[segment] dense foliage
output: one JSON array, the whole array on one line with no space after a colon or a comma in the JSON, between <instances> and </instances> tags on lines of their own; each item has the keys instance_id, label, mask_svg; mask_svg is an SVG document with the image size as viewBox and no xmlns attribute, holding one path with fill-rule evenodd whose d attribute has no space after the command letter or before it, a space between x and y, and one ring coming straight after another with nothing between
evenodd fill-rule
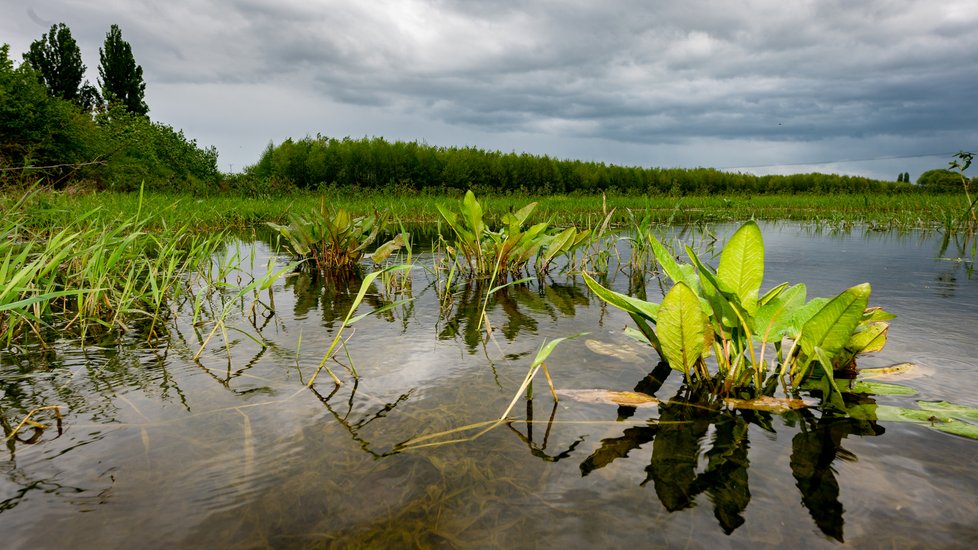
<instances>
[{"instance_id":1,"label":"dense foliage","mask_svg":"<svg viewBox=\"0 0 978 550\"><path fill-rule=\"evenodd\" d=\"M917 185L931 190L954 191L960 191L962 187L962 176L958 173L948 169L935 169L927 171L920 175L917 181Z\"/></svg>"},{"instance_id":2,"label":"dense foliage","mask_svg":"<svg viewBox=\"0 0 978 550\"><path fill-rule=\"evenodd\" d=\"M913 189L908 183L887 182L860 177L823 174L800 174L784 176L759 176L705 168L683 169L626 167L594 162L559 160L546 156L488 151L470 147L436 147L416 142L389 142L381 138L341 139L318 136L296 140L288 139L277 146L269 145L258 162L245 171L252 177L268 181L285 181L300 188L313 189L328 186L366 189L461 190L472 189L491 192L570 193L619 192L681 195L715 193L884 193L903 192Z\"/></svg>"},{"instance_id":3,"label":"dense foliage","mask_svg":"<svg viewBox=\"0 0 978 550\"><path fill-rule=\"evenodd\" d=\"M88 110L94 109L101 103L101 99L94 87L86 81L82 84L86 66L82 63L81 53L67 26L62 23L52 26L48 34L33 42L23 59L34 69L39 79L47 88L50 95L73 102Z\"/></svg>"},{"instance_id":4,"label":"dense foliage","mask_svg":"<svg viewBox=\"0 0 978 550\"><path fill-rule=\"evenodd\" d=\"M199 148L194 140L188 140L182 132L162 123L154 122L124 101L112 101L93 110L83 99L84 93L72 95L66 91L72 83L54 85L63 73L57 63L75 65L72 55L49 55L52 41L65 44L68 52L74 43L67 31L56 28L25 56L41 64L51 61L49 76L41 75L28 61L16 66L9 57L9 45L0 46L0 187L33 183L41 179L59 187L73 181L89 181L100 187L126 191L138 189L142 184L151 189L186 190L198 192L217 188L220 177L217 167L217 151L213 148ZM78 78L73 76L69 79L77 88Z\"/></svg>"},{"instance_id":5,"label":"dense foliage","mask_svg":"<svg viewBox=\"0 0 978 550\"><path fill-rule=\"evenodd\" d=\"M142 74L142 67L136 64L130 44L122 39L121 31L118 26L113 24L106 36L103 47L100 51L100 64L99 71L102 94L110 104L118 103L131 113L145 116L150 110L144 100L145 85Z\"/></svg>"}]
</instances>

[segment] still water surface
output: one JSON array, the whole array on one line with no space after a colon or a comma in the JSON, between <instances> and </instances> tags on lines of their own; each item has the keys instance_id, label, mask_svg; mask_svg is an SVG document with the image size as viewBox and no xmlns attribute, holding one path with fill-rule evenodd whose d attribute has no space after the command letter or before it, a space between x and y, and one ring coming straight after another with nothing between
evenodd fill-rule
<instances>
[{"instance_id":1,"label":"still water surface","mask_svg":"<svg viewBox=\"0 0 978 550\"><path fill-rule=\"evenodd\" d=\"M818 411L784 414L702 411L674 404L635 409L563 398L556 405L540 379L532 403L520 400L510 416L533 421L501 425L478 439L394 453L397 444L410 438L495 419L506 409L542 342L584 331L590 334L562 343L547 362L558 389L646 390L667 401L679 391L679 376L670 376L660 388L649 376L659 358L624 335L629 316L596 300L579 279L562 275L498 292L487 308L494 337L485 343L477 326L484 288L459 288L450 306L440 306L433 275L420 267L413 272L412 302L356 323L346 346L360 379L337 363L330 365L346 383L336 390L324 372L313 391L303 385L321 360L351 301L348 293L320 290L303 276L281 280L249 320L249 301L229 320L228 347L216 339L197 362L192 359L209 327L193 327L185 304L171 342L150 347L138 341L102 347L65 343L42 349L4 350L0 366L0 405L11 423L35 406L64 404L60 436L53 425L32 442L9 443L0 464L0 519L6 548L427 546L456 547L752 547L802 543L807 547L970 547L978 537L978 443L910 424L823 419ZM911 361L929 375L901 382L919 392L915 397L876 396L877 403L913 408L915 400L945 400L978 408L978 282L965 263L941 259L939 236L915 233L823 232L792 224L763 224L767 253L765 289L784 281L807 283L810 296L833 296L855 283L871 282L872 302L896 314L884 352L861 359L861 368ZM617 291L641 291L658 302L661 286L652 274L637 282L621 271L607 280ZM255 248L256 266L274 253L259 239L238 245ZM710 236L692 232L683 236L703 249ZM715 227L719 245L736 228ZM374 294L360 311L382 304L383 297ZM435 260L424 253L414 261L429 268ZM244 333L264 337L264 349Z\"/></svg>"}]
</instances>

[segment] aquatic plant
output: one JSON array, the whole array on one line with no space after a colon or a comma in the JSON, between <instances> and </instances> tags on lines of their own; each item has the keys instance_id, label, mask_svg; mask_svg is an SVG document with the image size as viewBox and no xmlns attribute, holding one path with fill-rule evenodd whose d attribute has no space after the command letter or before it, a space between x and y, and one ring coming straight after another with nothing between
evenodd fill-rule
<instances>
[{"instance_id":1,"label":"aquatic plant","mask_svg":"<svg viewBox=\"0 0 978 550\"><path fill-rule=\"evenodd\" d=\"M348 276L360 268L360 262L387 223L390 214L375 212L371 215L356 217L343 208L333 210L326 205L326 200L322 197L319 207L306 217L293 214L288 225L281 225L267 221L268 226L276 230L286 241L286 246L296 259L306 259L322 276ZM381 262L393 252L403 246L407 238L407 234L400 234L379 247L375 255L375 262Z\"/></svg>"},{"instance_id":2,"label":"aquatic plant","mask_svg":"<svg viewBox=\"0 0 978 550\"><path fill-rule=\"evenodd\" d=\"M756 223L748 222L733 234L721 252L719 266L715 269L703 263L691 248L685 247L691 264L680 264L663 244L650 233L647 237L662 271L674 284L659 304L610 291L585 274L585 282L601 299L629 313L639 329L630 332L653 347L672 368L682 372L689 384L715 384L722 393L750 387L755 394L772 394L780 377L794 390L809 382L823 389L826 395L839 395L834 377L837 370L855 368L856 355L883 349L891 315L878 308L868 308L870 285L866 283L849 288L832 299L818 298L806 300L806 285L783 283L760 295L764 266L764 247L761 232ZM712 373L706 359L715 358L716 370ZM782 347L786 341L791 342L786 352Z\"/></svg>"},{"instance_id":3,"label":"aquatic plant","mask_svg":"<svg viewBox=\"0 0 978 550\"><path fill-rule=\"evenodd\" d=\"M85 339L91 335L121 334L138 330L151 339L161 331L159 320L168 315L167 302L179 292L186 275L197 270L223 240L224 233L202 236L191 233L187 225L169 228L158 234L147 231L147 221L138 208L135 214L121 221L101 222L92 210L58 231L36 231L27 226L25 206L29 192L15 206L0 226L0 335L8 345L29 333L44 341L46 331L53 329Z\"/></svg>"},{"instance_id":4,"label":"aquatic plant","mask_svg":"<svg viewBox=\"0 0 978 550\"><path fill-rule=\"evenodd\" d=\"M468 191L463 199L460 213L456 213L439 204L437 208L455 236L454 243L446 248L453 260L467 269L469 273L476 275L498 275L503 281L510 276L522 273L528 263L549 239L544 232L549 224L545 222L538 223L526 229L522 228L537 205L536 201L524 206L517 211L505 214L501 220L505 227L497 231L491 230L485 221L482 207L472 192Z\"/></svg>"}]
</instances>

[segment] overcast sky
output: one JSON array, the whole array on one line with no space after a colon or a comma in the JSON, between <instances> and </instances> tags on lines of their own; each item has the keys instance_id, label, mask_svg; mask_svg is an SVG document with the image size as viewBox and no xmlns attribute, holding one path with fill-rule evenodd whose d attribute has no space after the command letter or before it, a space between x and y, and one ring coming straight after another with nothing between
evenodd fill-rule
<instances>
[{"instance_id":1,"label":"overcast sky","mask_svg":"<svg viewBox=\"0 0 978 550\"><path fill-rule=\"evenodd\" d=\"M642 166L707 166L760 173L833 172L892 179L905 170L915 179L924 169L946 166L952 152L978 149L978 4L977 0L798 1L496 0L207 0L163 2L143 0L0 0L0 41L10 44L15 60L54 23L65 22L79 44L92 82L97 79L98 51L111 24L118 24L144 71L150 116L218 149L222 171L255 163L266 144L319 133L334 137L378 136L442 146L459 145Z\"/></svg>"}]
</instances>

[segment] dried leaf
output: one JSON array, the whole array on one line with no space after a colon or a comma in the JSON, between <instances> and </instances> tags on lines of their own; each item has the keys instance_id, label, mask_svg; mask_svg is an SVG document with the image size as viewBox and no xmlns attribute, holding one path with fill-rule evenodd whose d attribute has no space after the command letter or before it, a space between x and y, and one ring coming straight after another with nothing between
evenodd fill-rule
<instances>
[{"instance_id":1,"label":"dried leaf","mask_svg":"<svg viewBox=\"0 0 978 550\"><path fill-rule=\"evenodd\" d=\"M650 395L638 392L622 391L616 391L596 389L572 389L568 390L557 390L558 396L568 398L576 401L585 403L604 404L635 407L656 407L659 402L656 398Z\"/></svg>"},{"instance_id":2,"label":"dried leaf","mask_svg":"<svg viewBox=\"0 0 978 550\"><path fill-rule=\"evenodd\" d=\"M800 399L780 398L768 396L763 396L753 399L724 398L724 402L727 406L738 409L746 409L770 412L779 414L793 410L805 408L811 405L804 400Z\"/></svg>"}]
</instances>

